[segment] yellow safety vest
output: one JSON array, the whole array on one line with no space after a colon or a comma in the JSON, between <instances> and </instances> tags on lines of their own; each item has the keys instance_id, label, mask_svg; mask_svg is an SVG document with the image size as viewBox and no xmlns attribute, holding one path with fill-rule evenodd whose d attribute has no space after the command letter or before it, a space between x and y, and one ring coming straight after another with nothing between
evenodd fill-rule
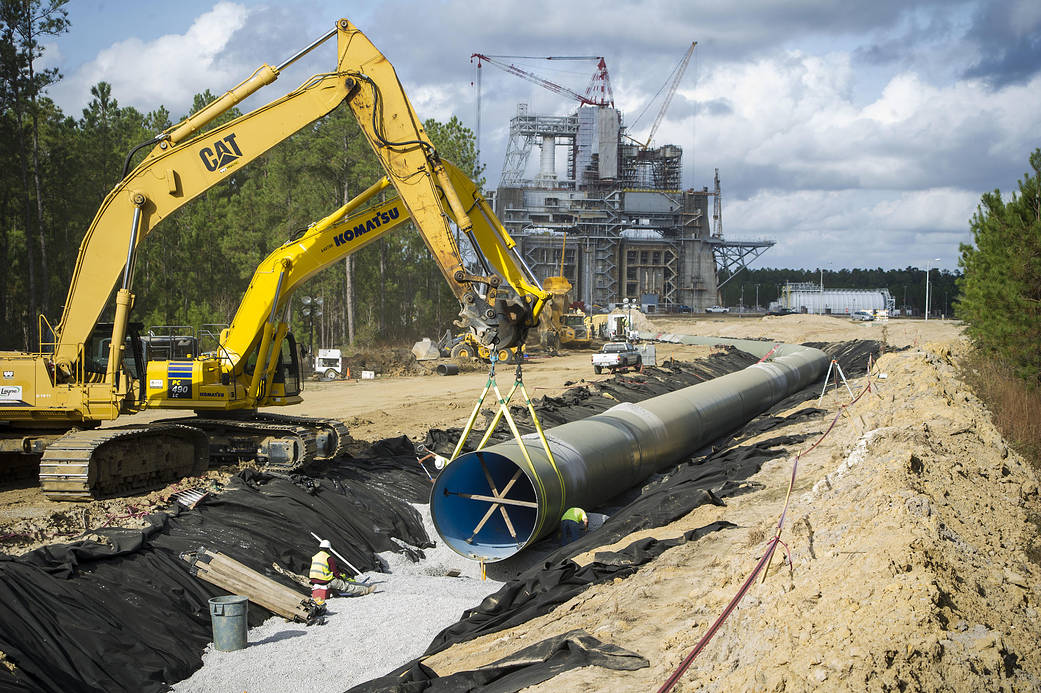
<instances>
[{"instance_id":1,"label":"yellow safety vest","mask_svg":"<svg viewBox=\"0 0 1041 693\"><path fill-rule=\"evenodd\" d=\"M582 524L587 521L586 513L581 508L573 507L566 511L562 517L562 522L569 520Z\"/></svg>"},{"instance_id":2,"label":"yellow safety vest","mask_svg":"<svg viewBox=\"0 0 1041 693\"><path fill-rule=\"evenodd\" d=\"M309 579L325 582L331 581L334 577L328 563L330 556L328 552L322 550L313 556L309 574Z\"/></svg>"}]
</instances>

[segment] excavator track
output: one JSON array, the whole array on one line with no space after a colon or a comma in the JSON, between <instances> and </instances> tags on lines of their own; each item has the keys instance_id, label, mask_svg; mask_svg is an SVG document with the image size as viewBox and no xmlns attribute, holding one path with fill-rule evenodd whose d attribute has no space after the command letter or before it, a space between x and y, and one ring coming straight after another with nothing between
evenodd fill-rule
<instances>
[{"instance_id":1,"label":"excavator track","mask_svg":"<svg viewBox=\"0 0 1041 693\"><path fill-rule=\"evenodd\" d=\"M314 429L318 435L325 434L330 440L330 444L326 445L324 451L320 444L319 451L314 458L318 461L326 461L334 459L346 453L348 442L350 438L348 427L342 422L334 419L311 417L303 417L278 414L265 413L254 415L250 420L271 423L302 426Z\"/></svg>"},{"instance_id":2,"label":"excavator track","mask_svg":"<svg viewBox=\"0 0 1041 693\"><path fill-rule=\"evenodd\" d=\"M209 461L206 435L198 429L178 424L161 423L144 426L130 426L70 432L49 445L44 452L40 464L40 483L46 498L59 501L85 501L112 496L125 495L151 490L186 476L201 474L206 470Z\"/></svg>"},{"instance_id":3,"label":"excavator track","mask_svg":"<svg viewBox=\"0 0 1041 693\"><path fill-rule=\"evenodd\" d=\"M277 448L286 454L282 457L269 456L265 463L265 470L291 472L316 459L318 447L316 434L312 427L264 421L262 417L219 418L190 417L181 419L163 420L167 422L176 421L204 432L209 439L211 461L237 462L258 457L257 449L264 445L265 439L273 439L282 444Z\"/></svg>"}]
</instances>

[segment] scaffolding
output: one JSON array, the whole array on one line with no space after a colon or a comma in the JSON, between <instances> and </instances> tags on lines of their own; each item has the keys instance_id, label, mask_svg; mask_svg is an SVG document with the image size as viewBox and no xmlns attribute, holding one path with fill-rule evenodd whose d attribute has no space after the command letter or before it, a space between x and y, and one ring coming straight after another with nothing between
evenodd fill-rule
<instances>
[{"instance_id":1,"label":"scaffolding","mask_svg":"<svg viewBox=\"0 0 1041 693\"><path fill-rule=\"evenodd\" d=\"M560 274L562 244L564 275L575 288L575 297L589 306L607 307L626 298L654 297L652 302L666 309L701 310L719 302L717 271L739 269L773 245L773 241L736 242L723 239L718 168L715 173L713 190L681 189L682 148L668 143L652 149L628 143L621 113L611 106L583 106L567 117L532 114L523 103L510 123L510 137L501 181L495 196L495 211L516 241L525 260L540 279ZM530 154L534 146L542 146L541 164L535 176L527 172ZM566 165L557 176L556 150L566 148Z\"/></svg>"}]
</instances>

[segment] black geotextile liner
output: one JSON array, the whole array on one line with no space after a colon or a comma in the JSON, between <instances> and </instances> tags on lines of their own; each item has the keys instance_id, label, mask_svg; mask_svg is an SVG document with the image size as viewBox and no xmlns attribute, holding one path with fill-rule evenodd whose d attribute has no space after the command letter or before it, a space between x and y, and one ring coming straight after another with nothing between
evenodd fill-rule
<instances>
[{"instance_id":1,"label":"black geotextile liner","mask_svg":"<svg viewBox=\"0 0 1041 693\"><path fill-rule=\"evenodd\" d=\"M428 504L432 483L417 460L414 445L405 435L395 438L385 439L372 444L366 449L356 452L354 458L331 468L325 463L319 463L308 469L304 469L303 473L328 480L342 482L356 482L395 498L416 504Z\"/></svg>"},{"instance_id":2,"label":"black geotextile liner","mask_svg":"<svg viewBox=\"0 0 1041 693\"><path fill-rule=\"evenodd\" d=\"M882 352L883 343L876 340L852 340L841 342L807 342L802 345L820 349L837 361L843 372L848 377L861 376L867 373L868 357L870 356L872 361L877 360ZM886 351L902 351L907 348L895 348L891 346L885 346Z\"/></svg>"},{"instance_id":3,"label":"black geotextile liner","mask_svg":"<svg viewBox=\"0 0 1041 693\"><path fill-rule=\"evenodd\" d=\"M342 461L355 467L330 479L281 479L246 470L233 479L224 493L206 498L193 511L149 516L150 526L142 530L98 529L110 544L87 541L44 547L20 557L0 556L0 651L17 667L14 672L0 666L0 691L157 691L186 677L201 665L201 654L211 639L208 599L226 592L192 576L179 554L202 546L226 554L277 581L307 592L271 569L273 561L298 574L306 574L316 543L308 532L330 539L336 549L361 570L379 570L378 552L400 549L391 536L418 547L431 546L416 509L379 489L375 476L417 477L405 485L416 490L429 483L412 454L406 457ZM260 624L270 613L255 604L249 609L251 627ZM398 449L392 441L384 452Z\"/></svg>"},{"instance_id":4,"label":"black geotextile liner","mask_svg":"<svg viewBox=\"0 0 1041 693\"><path fill-rule=\"evenodd\" d=\"M666 550L690 541L694 541L709 533L735 526L728 522L720 521L687 532L681 537L661 541L650 537L635 541L619 552L612 553L608 562L602 562L594 555L594 561L582 567L569 558L550 558L526 571L483 600L477 607L467 610L459 621L441 631L431 642L424 654L428 656L457 643L516 626L551 611L555 606L566 602L592 585L633 575L640 566L654 559ZM627 560L619 560L619 555L624 555Z\"/></svg>"},{"instance_id":5,"label":"black geotextile liner","mask_svg":"<svg viewBox=\"0 0 1041 693\"><path fill-rule=\"evenodd\" d=\"M378 679L352 688L347 693L363 693L367 691L382 691L397 693L449 693L477 691L484 693L513 693L548 680L565 671L584 666L597 666L609 669L631 671L649 666L648 660L641 655L609 643L603 643L580 628L546 639L476 670L458 672L441 678L428 667L416 660Z\"/></svg>"},{"instance_id":6,"label":"black geotextile liner","mask_svg":"<svg viewBox=\"0 0 1041 693\"><path fill-rule=\"evenodd\" d=\"M765 462L788 454L786 448L802 442L806 435L787 435L775 437L752 444L733 447L679 465L668 472L664 479L648 484L637 498L612 514L603 525L594 532L590 532L554 552L547 560L574 556L604 545L614 543L637 531L664 526L683 517L696 508L705 504L724 505L723 498L738 491L740 482L757 473Z\"/></svg>"}]
</instances>

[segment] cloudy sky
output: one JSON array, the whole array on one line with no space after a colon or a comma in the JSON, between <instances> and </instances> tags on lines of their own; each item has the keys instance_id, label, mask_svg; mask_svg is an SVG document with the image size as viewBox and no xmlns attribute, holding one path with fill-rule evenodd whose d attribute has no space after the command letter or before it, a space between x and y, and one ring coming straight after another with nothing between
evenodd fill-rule
<instances>
[{"instance_id":1,"label":"cloudy sky","mask_svg":"<svg viewBox=\"0 0 1041 693\"><path fill-rule=\"evenodd\" d=\"M684 186L711 186L713 169L719 167L724 199L724 234L731 239L769 238L778 242L757 265L816 268L926 266L956 267L959 242L969 241L968 222L984 190L1011 190L1027 169L1027 154L1041 144L1041 1L857 0L751 0L738 4L685 0L492 2L373 0L362 3L303 0L291 3L197 0L162 3L114 0L75 0L69 9L72 30L49 45L43 63L60 68L65 78L49 92L66 114L79 115L95 82L108 80L119 103L149 111L162 103L176 116L183 115L198 91L224 92L264 62L276 65L345 16L362 29L393 63L420 116L446 120L453 115L475 127L472 53L519 55L603 55L610 71L616 103L630 125L660 89L692 40L699 46L654 142L684 147ZM491 186L498 180L511 117L520 101L539 112L563 114L574 109L571 102L487 65L483 70L482 157ZM334 50L329 44L291 68L246 107L269 100L334 65ZM523 65L581 92L592 74L592 64L528 62ZM661 99L634 126L636 136L646 135Z\"/></svg>"}]
</instances>

